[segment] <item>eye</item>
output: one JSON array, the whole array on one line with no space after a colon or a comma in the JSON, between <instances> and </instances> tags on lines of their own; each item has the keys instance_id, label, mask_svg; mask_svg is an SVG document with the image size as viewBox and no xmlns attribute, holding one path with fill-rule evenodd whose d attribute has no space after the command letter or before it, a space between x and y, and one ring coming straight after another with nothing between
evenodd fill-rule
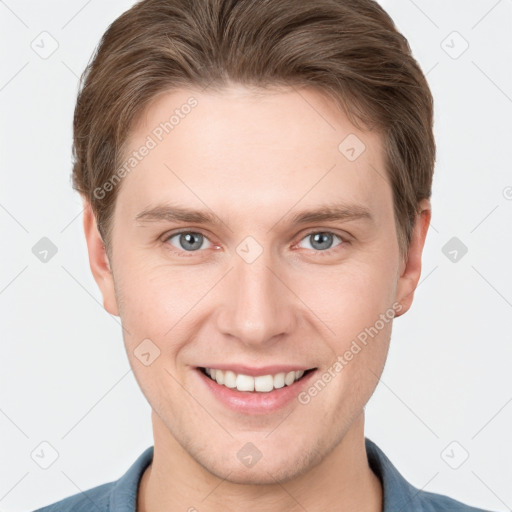
<instances>
[{"instance_id":1,"label":"eye","mask_svg":"<svg viewBox=\"0 0 512 512\"><path fill-rule=\"evenodd\" d=\"M312 231L305 235L302 240L312 240L310 248L318 252L328 253L336 249L331 249L333 238L338 238L341 243L334 247L345 244L345 242L340 236L328 231Z\"/></svg>"},{"instance_id":2,"label":"eye","mask_svg":"<svg viewBox=\"0 0 512 512\"><path fill-rule=\"evenodd\" d=\"M183 253L193 253L209 247L202 247L205 241L211 244L208 238L203 234L199 232L185 230L178 232L169 234L164 237L163 241L167 248L173 252L181 256L187 256ZM331 254L339 245L344 245L348 242L335 233L327 231L311 231L304 236L300 241L311 239L310 247L305 248L311 249L318 253L322 253ZM341 242L332 248L333 238L337 238ZM177 249L178 250L171 249L169 245Z\"/></svg>"},{"instance_id":3,"label":"eye","mask_svg":"<svg viewBox=\"0 0 512 512\"><path fill-rule=\"evenodd\" d=\"M192 231L180 231L182 232L175 233L165 237L163 241L167 244L168 242L174 247L181 250L176 252L197 252L202 246L205 240L209 240L206 236L201 233ZM177 238L174 243L170 240Z\"/></svg>"}]
</instances>

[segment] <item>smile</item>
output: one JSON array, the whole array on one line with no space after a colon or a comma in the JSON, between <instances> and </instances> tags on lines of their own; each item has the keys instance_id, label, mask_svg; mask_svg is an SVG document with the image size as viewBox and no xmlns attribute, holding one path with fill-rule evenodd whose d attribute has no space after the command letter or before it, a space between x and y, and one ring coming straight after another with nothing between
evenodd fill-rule
<instances>
[{"instance_id":1,"label":"smile","mask_svg":"<svg viewBox=\"0 0 512 512\"><path fill-rule=\"evenodd\" d=\"M245 374L238 374L230 370L223 370L212 368L200 368L201 372L222 386L240 391L266 393L291 385L302 378L314 369L285 372L281 372L273 375L271 374L253 377Z\"/></svg>"}]
</instances>

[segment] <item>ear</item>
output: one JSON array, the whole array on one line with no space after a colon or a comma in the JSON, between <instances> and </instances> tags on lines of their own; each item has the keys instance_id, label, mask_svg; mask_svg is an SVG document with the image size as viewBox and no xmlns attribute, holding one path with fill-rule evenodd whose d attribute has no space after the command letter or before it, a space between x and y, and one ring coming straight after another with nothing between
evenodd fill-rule
<instances>
[{"instance_id":1,"label":"ear","mask_svg":"<svg viewBox=\"0 0 512 512\"><path fill-rule=\"evenodd\" d=\"M102 294L104 308L112 315L119 316L118 307L115 292L113 275L107 253L100 233L97 227L97 223L90 204L87 199L83 199L84 213L83 222L83 226L88 249L88 253L90 266L93 276Z\"/></svg>"},{"instance_id":2,"label":"ear","mask_svg":"<svg viewBox=\"0 0 512 512\"><path fill-rule=\"evenodd\" d=\"M401 304L402 308L394 317L400 316L407 312L411 306L416 288L421 274L422 263L421 259L424 245L431 219L431 205L429 199L425 199L420 203L419 212L416 217L407 258L401 265L396 292L396 300Z\"/></svg>"}]
</instances>

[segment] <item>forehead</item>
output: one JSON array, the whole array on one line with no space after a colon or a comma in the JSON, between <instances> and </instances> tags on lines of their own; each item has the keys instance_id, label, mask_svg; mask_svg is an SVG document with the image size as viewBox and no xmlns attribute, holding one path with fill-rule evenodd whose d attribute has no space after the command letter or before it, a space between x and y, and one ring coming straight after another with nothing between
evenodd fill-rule
<instances>
[{"instance_id":1,"label":"forehead","mask_svg":"<svg viewBox=\"0 0 512 512\"><path fill-rule=\"evenodd\" d=\"M380 133L358 130L334 103L317 90L292 88L252 89L241 86L233 86L223 90L182 89L164 93L155 98L134 127L127 142L126 159L137 159L136 163L125 175L118 198L119 210L132 218L142 210L166 201L179 202L202 209L224 209L236 215L263 215L265 211L288 210L295 204L305 207L327 202L333 204L338 202L357 203L372 209L390 209L391 193L384 167L384 159Z\"/></svg>"}]
</instances>

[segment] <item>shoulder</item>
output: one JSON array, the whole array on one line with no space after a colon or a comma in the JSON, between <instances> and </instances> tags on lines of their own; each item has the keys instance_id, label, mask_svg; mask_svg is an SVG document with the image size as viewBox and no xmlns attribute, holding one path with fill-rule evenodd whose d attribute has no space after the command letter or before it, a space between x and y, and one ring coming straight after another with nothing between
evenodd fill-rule
<instances>
[{"instance_id":1,"label":"shoulder","mask_svg":"<svg viewBox=\"0 0 512 512\"><path fill-rule=\"evenodd\" d=\"M109 512L110 495L116 482L109 482L90 489L84 492L80 492L38 509L33 512L89 512L93 510L96 512Z\"/></svg>"},{"instance_id":2,"label":"shoulder","mask_svg":"<svg viewBox=\"0 0 512 512\"><path fill-rule=\"evenodd\" d=\"M425 491L417 488L407 481L377 444L365 437L366 448L370 467L380 480L383 488L383 512L407 511L412 512L492 512L479 508L473 507L442 494Z\"/></svg>"},{"instance_id":3,"label":"shoulder","mask_svg":"<svg viewBox=\"0 0 512 512\"><path fill-rule=\"evenodd\" d=\"M121 512L135 512L138 488L142 475L147 467L151 464L153 456L153 445L144 450L144 451L118 480L112 481L75 494L67 497L59 501L38 509L32 512Z\"/></svg>"},{"instance_id":4,"label":"shoulder","mask_svg":"<svg viewBox=\"0 0 512 512\"><path fill-rule=\"evenodd\" d=\"M444 495L425 491L419 491L416 497L419 505L421 506L421 510L425 512L491 512L491 511L471 506Z\"/></svg>"}]
</instances>

